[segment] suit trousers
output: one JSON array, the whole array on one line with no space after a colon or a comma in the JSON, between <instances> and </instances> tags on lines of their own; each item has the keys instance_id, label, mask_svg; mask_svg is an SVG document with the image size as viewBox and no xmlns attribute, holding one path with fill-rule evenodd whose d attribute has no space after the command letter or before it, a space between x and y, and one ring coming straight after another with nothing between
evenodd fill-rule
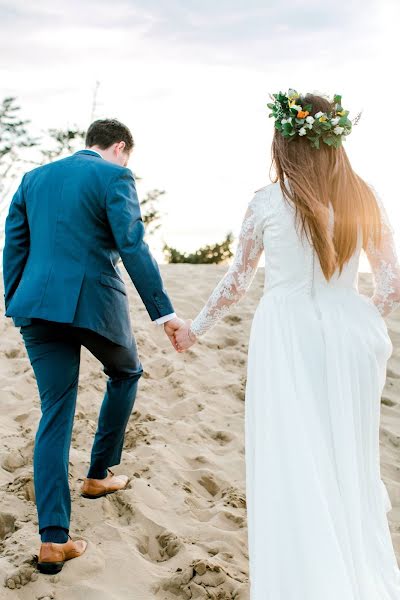
<instances>
[{"instance_id":1,"label":"suit trousers","mask_svg":"<svg viewBox=\"0 0 400 600\"><path fill-rule=\"evenodd\" d=\"M126 427L134 405L139 379L143 372L134 337L130 349L122 346L91 330L61 323L33 318L31 324L22 326L20 330L36 379L40 397L42 414L35 437L33 464L34 472L34 485L38 518L39 532L46 527L59 526L69 530L71 511L71 499L68 479L69 469L69 456L78 388L81 345L85 346L102 364L104 373L108 376L107 386L100 410L97 429L92 448L88 477L101 478L107 468L120 463Z\"/></svg>"}]
</instances>

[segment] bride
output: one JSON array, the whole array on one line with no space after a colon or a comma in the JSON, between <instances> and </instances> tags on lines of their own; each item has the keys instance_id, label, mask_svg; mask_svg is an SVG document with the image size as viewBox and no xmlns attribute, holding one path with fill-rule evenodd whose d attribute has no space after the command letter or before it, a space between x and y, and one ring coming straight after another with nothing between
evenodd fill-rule
<instances>
[{"instance_id":1,"label":"bride","mask_svg":"<svg viewBox=\"0 0 400 600\"><path fill-rule=\"evenodd\" d=\"M393 547L386 513L393 507L380 474L379 439L380 399L386 376L386 366L393 349L384 318L400 304L400 270L393 239L393 230L380 198L352 169L341 141L351 132L352 125L338 95L331 101L322 96L309 94L302 96L293 91L273 95L269 106L275 125L272 154L277 180L256 192L245 213L234 262L194 321L188 320L174 337L178 351L185 351L204 334L242 297L251 283L261 255L265 252L265 288L253 319L249 344L245 413L246 485L251 600L400 600L400 574ZM358 292L358 268L361 248L366 252L376 283L372 299Z\"/></svg>"}]
</instances>

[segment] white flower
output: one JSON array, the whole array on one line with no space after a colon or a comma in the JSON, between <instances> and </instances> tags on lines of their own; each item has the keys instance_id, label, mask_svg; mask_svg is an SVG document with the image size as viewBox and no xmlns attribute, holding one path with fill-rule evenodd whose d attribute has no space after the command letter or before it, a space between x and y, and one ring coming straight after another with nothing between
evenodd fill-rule
<instances>
[{"instance_id":1,"label":"white flower","mask_svg":"<svg viewBox=\"0 0 400 600\"><path fill-rule=\"evenodd\" d=\"M309 123L306 125L308 129L312 129L313 128L313 124L311 123Z\"/></svg>"},{"instance_id":2,"label":"white flower","mask_svg":"<svg viewBox=\"0 0 400 600\"><path fill-rule=\"evenodd\" d=\"M282 117L281 124L283 125L287 123L287 119L283 118Z\"/></svg>"},{"instance_id":3,"label":"white flower","mask_svg":"<svg viewBox=\"0 0 400 600\"><path fill-rule=\"evenodd\" d=\"M295 109L296 109L297 112L302 111L302 107L298 105L293 104L290 108Z\"/></svg>"},{"instance_id":4,"label":"white flower","mask_svg":"<svg viewBox=\"0 0 400 600\"><path fill-rule=\"evenodd\" d=\"M315 121L314 117L310 116L307 116L306 118L306 122L312 125L314 122Z\"/></svg>"},{"instance_id":5,"label":"white flower","mask_svg":"<svg viewBox=\"0 0 400 600\"><path fill-rule=\"evenodd\" d=\"M337 135L341 135L343 133L344 129L344 127L336 126L333 130L333 132Z\"/></svg>"},{"instance_id":6,"label":"white flower","mask_svg":"<svg viewBox=\"0 0 400 600\"><path fill-rule=\"evenodd\" d=\"M332 125L336 126L339 122L340 121L340 117L336 117L332 119L331 120Z\"/></svg>"},{"instance_id":7,"label":"white flower","mask_svg":"<svg viewBox=\"0 0 400 600\"><path fill-rule=\"evenodd\" d=\"M306 131L305 127L302 127L299 131L299 135L302 136L306 135L307 132Z\"/></svg>"},{"instance_id":8,"label":"white flower","mask_svg":"<svg viewBox=\"0 0 400 600\"><path fill-rule=\"evenodd\" d=\"M324 113L320 111L319 112L315 114L315 118L318 119L324 115Z\"/></svg>"}]
</instances>

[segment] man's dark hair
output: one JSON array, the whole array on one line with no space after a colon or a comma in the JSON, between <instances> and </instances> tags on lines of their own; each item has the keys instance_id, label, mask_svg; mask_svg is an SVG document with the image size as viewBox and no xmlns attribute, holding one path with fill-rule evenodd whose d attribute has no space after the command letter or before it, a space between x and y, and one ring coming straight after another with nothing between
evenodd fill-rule
<instances>
[{"instance_id":1,"label":"man's dark hair","mask_svg":"<svg viewBox=\"0 0 400 600\"><path fill-rule=\"evenodd\" d=\"M114 144L123 141L125 142L125 149L129 154L134 146L134 141L131 133L128 127L127 127L116 119L101 119L93 122L90 126L86 134L86 138L85 142L87 147L97 146L103 150L108 148Z\"/></svg>"}]
</instances>

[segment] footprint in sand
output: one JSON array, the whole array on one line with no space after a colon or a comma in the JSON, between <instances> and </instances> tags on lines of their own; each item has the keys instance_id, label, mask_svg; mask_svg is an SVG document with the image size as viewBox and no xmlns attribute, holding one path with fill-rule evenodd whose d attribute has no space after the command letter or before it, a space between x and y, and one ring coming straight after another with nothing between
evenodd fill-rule
<instances>
[{"instance_id":1,"label":"footprint in sand","mask_svg":"<svg viewBox=\"0 0 400 600\"><path fill-rule=\"evenodd\" d=\"M236 337L232 337L231 336L223 338L222 343L222 344L224 348L228 347L232 347L236 346L239 342L239 341Z\"/></svg>"},{"instance_id":2,"label":"footprint in sand","mask_svg":"<svg viewBox=\"0 0 400 600\"><path fill-rule=\"evenodd\" d=\"M244 493L240 491L233 487L230 487L223 491L222 496L225 506L229 505L235 508L246 508L246 497Z\"/></svg>"},{"instance_id":3,"label":"footprint in sand","mask_svg":"<svg viewBox=\"0 0 400 600\"><path fill-rule=\"evenodd\" d=\"M220 492L220 486L219 484L212 473L205 473L198 479L198 483L206 489L208 493L214 497L215 496Z\"/></svg>"},{"instance_id":4,"label":"footprint in sand","mask_svg":"<svg viewBox=\"0 0 400 600\"><path fill-rule=\"evenodd\" d=\"M1 463L2 468L11 473L22 467L26 465L26 461L19 450L14 450L8 453L3 459Z\"/></svg>"},{"instance_id":5,"label":"footprint in sand","mask_svg":"<svg viewBox=\"0 0 400 600\"><path fill-rule=\"evenodd\" d=\"M22 347L15 346L6 350L4 353L7 359L23 358L26 358L26 355Z\"/></svg>"},{"instance_id":6,"label":"footprint in sand","mask_svg":"<svg viewBox=\"0 0 400 600\"><path fill-rule=\"evenodd\" d=\"M35 496L34 487L33 476L30 472L29 474L22 474L14 479L13 481L7 484L6 488L7 492L13 492L18 497L25 500L35 503Z\"/></svg>"},{"instance_id":7,"label":"footprint in sand","mask_svg":"<svg viewBox=\"0 0 400 600\"><path fill-rule=\"evenodd\" d=\"M206 457L203 455L198 455L193 459L196 463L203 464L207 463L208 461L207 457Z\"/></svg>"},{"instance_id":8,"label":"footprint in sand","mask_svg":"<svg viewBox=\"0 0 400 600\"><path fill-rule=\"evenodd\" d=\"M149 413L147 413L142 417L141 421L146 422L152 421L156 421L157 420L155 416Z\"/></svg>"},{"instance_id":9,"label":"footprint in sand","mask_svg":"<svg viewBox=\"0 0 400 600\"><path fill-rule=\"evenodd\" d=\"M4 540L6 536L12 533L16 530L15 521L16 520L15 516L9 513L0 512L0 540Z\"/></svg>"},{"instance_id":10,"label":"footprint in sand","mask_svg":"<svg viewBox=\"0 0 400 600\"><path fill-rule=\"evenodd\" d=\"M397 405L397 402L394 401L387 397L383 396L381 399L381 403L389 407L393 407Z\"/></svg>"},{"instance_id":11,"label":"footprint in sand","mask_svg":"<svg viewBox=\"0 0 400 600\"><path fill-rule=\"evenodd\" d=\"M4 582L5 587L12 589L18 589L32 581L38 580L38 573L36 569L37 557L33 557L28 559L15 569L6 575Z\"/></svg>"},{"instance_id":12,"label":"footprint in sand","mask_svg":"<svg viewBox=\"0 0 400 600\"><path fill-rule=\"evenodd\" d=\"M228 315L222 320L225 322L231 324L238 324L242 322L242 318L238 316L234 315Z\"/></svg>"},{"instance_id":13,"label":"footprint in sand","mask_svg":"<svg viewBox=\"0 0 400 600\"><path fill-rule=\"evenodd\" d=\"M228 352L224 353L223 358L222 356L220 361L221 365L231 372L235 372L244 368L246 364L247 357L240 355L235 351L233 352Z\"/></svg>"},{"instance_id":14,"label":"footprint in sand","mask_svg":"<svg viewBox=\"0 0 400 600\"><path fill-rule=\"evenodd\" d=\"M165 531L154 536L147 533L139 535L137 548L142 555L148 557L153 562L164 562L177 555L180 550L183 546L183 544L179 538L171 532Z\"/></svg>"},{"instance_id":15,"label":"footprint in sand","mask_svg":"<svg viewBox=\"0 0 400 600\"><path fill-rule=\"evenodd\" d=\"M190 565L179 569L170 577L154 587L155 592L159 598L163 598L162 591L166 591L171 593L175 596L187 599L195 598L202 599L212 598L216 600L231 600L234 598L239 598L239 594L243 593L245 587L245 578L241 581L232 577L218 564L206 559L193 560Z\"/></svg>"},{"instance_id":16,"label":"footprint in sand","mask_svg":"<svg viewBox=\"0 0 400 600\"><path fill-rule=\"evenodd\" d=\"M242 401L246 400L245 399L245 384L242 382L238 383L236 383L228 385L225 389L231 393L234 397Z\"/></svg>"},{"instance_id":17,"label":"footprint in sand","mask_svg":"<svg viewBox=\"0 0 400 600\"><path fill-rule=\"evenodd\" d=\"M233 440L233 436L230 432L222 430L212 431L214 430L208 430L208 433L210 437L221 445L225 445Z\"/></svg>"},{"instance_id":18,"label":"footprint in sand","mask_svg":"<svg viewBox=\"0 0 400 600\"><path fill-rule=\"evenodd\" d=\"M136 448L139 443L143 441L146 442L148 437L150 437L150 433L148 428L140 423L134 423L133 426L128 429L125 434L124 443L124 449L129 449Z\"/></svg>"},{"instance_id":19,"label":"footprint in sand","mask_svg":"<svg viewBox=\"0 0 400 600\"><path fill-rule=\"evenodd\" d=\"M129 497L124 490L108 495L103 498L103 509L106 514L115 515L117 518L120 525L130 525L136 516L136 510Z\"/></svg>"},{"instance_id":20,"label":"footprint in sand","mask_svg":"<svg viewBox=\"0 0 400 600\"><path fill-rule=\"evenodd\" d=\"M157 359L151 363L147 363L147 367L144 373L144 378L153 379L159 380L167 377L174 372L174 368L173 363L169 360L157 357Z\"/></svg>"},{"instance_id":21,"label":"footprint in sand","mask_svg":"<svg viewBox=\"0 0 400 600\"><path fill-rule=\"evenodd\" d=\"M228 511L222 511L220 514L224 516L230 523L232 523L239 528L242 528L246 526L247 522L246 517L242 516L243 515L238 515Z\"/></svg>"},{"instance_id":22,"label":"footprint in sand","mask_svg":"<svg viewBox=\"0 0 400 600\"><path fill-rule=\"evenodd\" d=\"M173 391L175 396L179 398L184 398L187 392L186 391L187 381L183 378L181 374L174 371L168 377L168 385Z\"/></svg>"},{"instance_id":23,"label":"footprint in sand","mask_svg":"<svg viewBox=\"0 0 400 600\"><path fill-rule=\"evenodd\" d=\"M160 549L160 553L161 557L166 559L174 557L184 545L182 543L176 535L171 532L166 531L156 536Z\"/></svg>"},{"instance_id":24,"label":"footprint in sand","mask_svg":"<svg viewBox=\"0 0 400 600\"><path fill-rule=\"evenodd\" d=\"M24 447L8 452L3 459L1 465L4 469L10 473L14 473L18 469L32 463L33 459L33 454L34 440L30 440Z\"/></svg>"},{"instance_id":25,"label":"footprint in sand","mask_svg":"<svg viewBox=\"0 0 400 600\"><path fill-rule=\"evenodd\" d=\"M197 522L202 523L207 523L215 519L215 503L211 500L207 500L207 507L204 503L204 498L200 498L192 495L187 495L184 502L187 507Z\"/></svg>"}]
</instances>

